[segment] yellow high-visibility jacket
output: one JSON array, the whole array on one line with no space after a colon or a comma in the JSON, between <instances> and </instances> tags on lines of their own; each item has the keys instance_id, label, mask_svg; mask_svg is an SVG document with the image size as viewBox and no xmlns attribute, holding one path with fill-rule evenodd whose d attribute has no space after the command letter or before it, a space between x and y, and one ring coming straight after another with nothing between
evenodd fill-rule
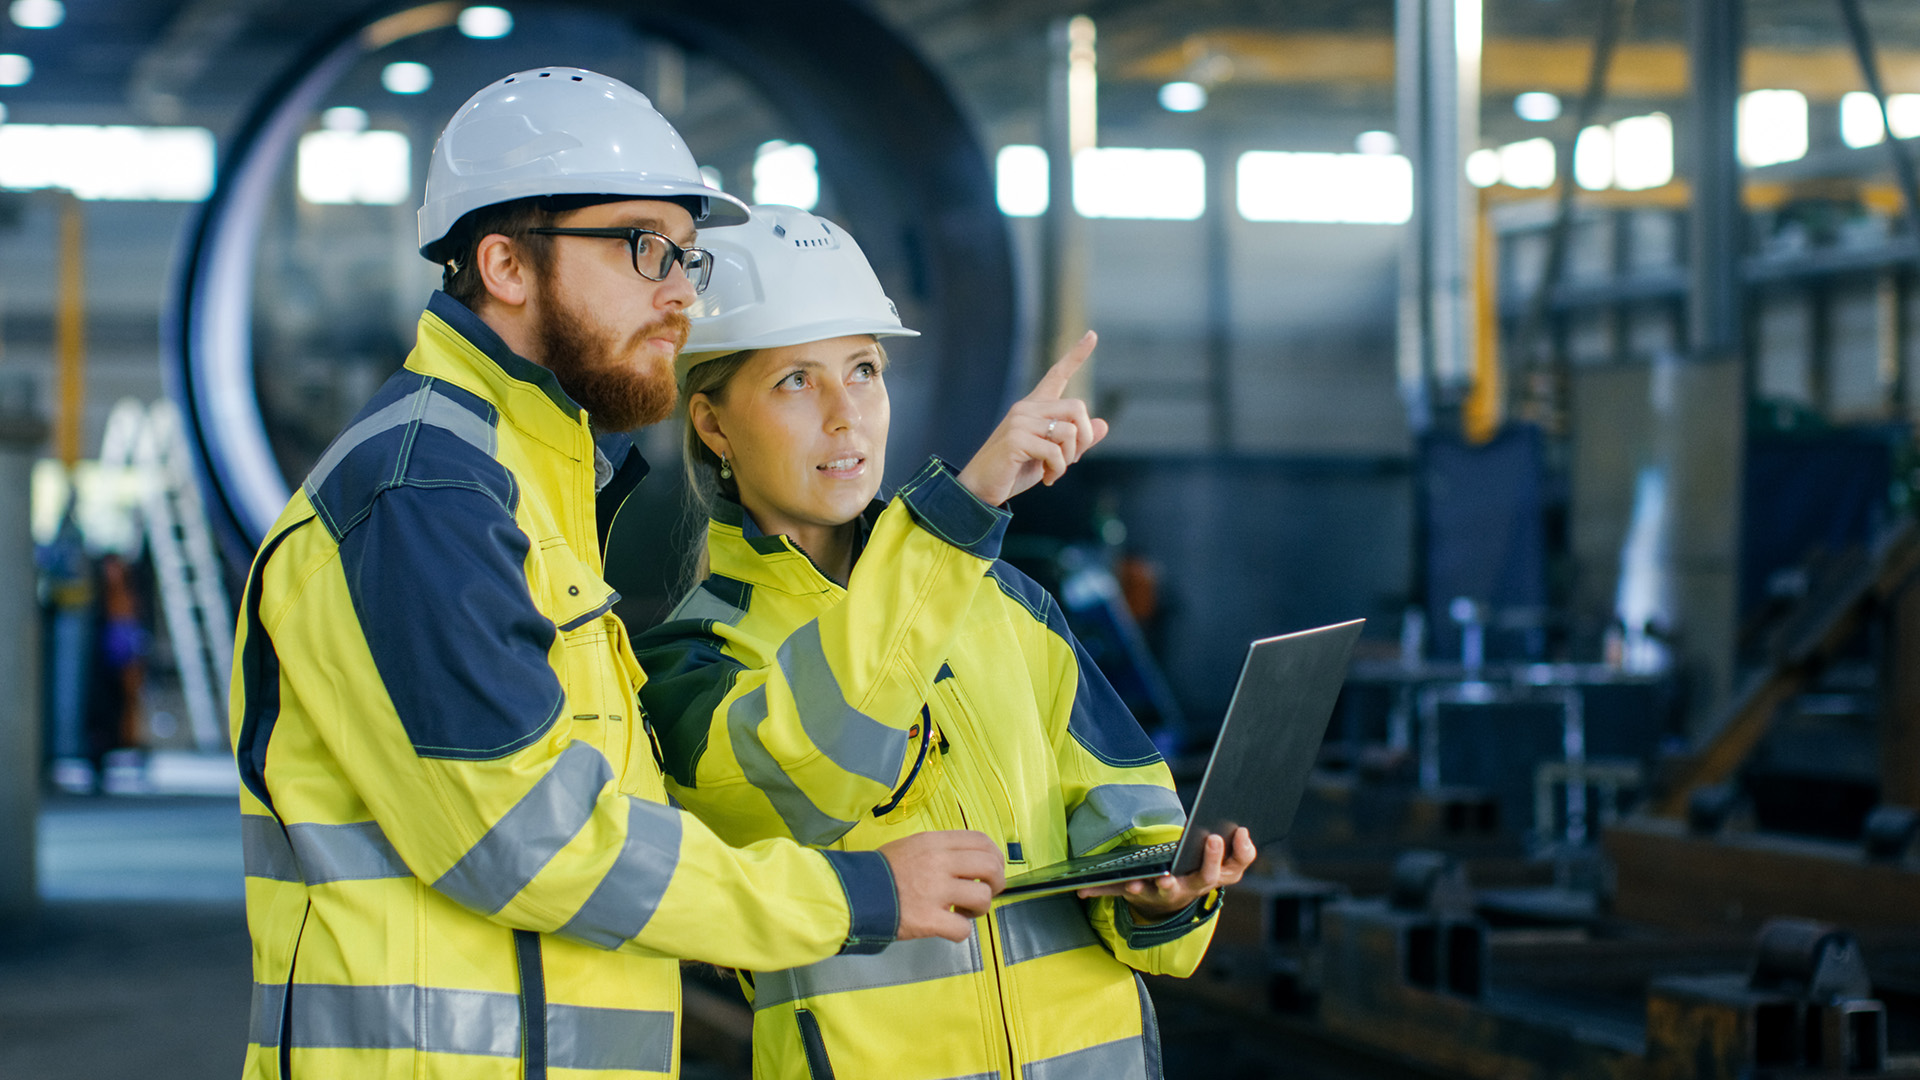
<instances>
[{"instance_id":1,"label":"yellow high-visibility jacket","mask_svg":"<svg viewBox=\"0 0 1920 1080\"><path fill-rule=\"evenodd\" d=\"M670 793L732 843L785 835L840 851L866 850L920 830L972 827L1003 844L1010 873L1123 844L1177 839L1185 819L1165 763L1067 628L1059 606L1041 587L996 558L1008 515L977 501L937 459L866 519L865 541L845 590L830 580L786 537L764 537L738 505L722 501L707 532L711 573L661 625L637 638L636 651L652 675L640 694L663 745ZM1113 897L1084 901L1068 894L1000 901L963 945L937 939L896 944L875 955L751 969L756 1078L930 1080L955 1077L1144 1079L1161 1075L1153 1008L1135 971L1189 975L1211 940L1217 893L1162 922L1140 927Z\"/></svg>"},{"instance_id":2,"label":"yellow high-visibility jacket","mask_svg":"<svg viewBox=\"0 0 1920 1080\"><path fill-rule=\"evenodd\" d=\"M443 293L433 296L409 360L322 457L259 551L242 602L230 717L241 777L247 904L255 982L246 1077L625 1079L678 1073L679 957L750 967L784 967L885 946L897 931L897 900L884 856L814 852L785 839L731 849L695 818L667 805L656 748L636 705L643 676L602 575L603 521L646 468L623 437L594 438L586 418L547 371L512 353L480 319Z\"/></svg>"}]
</instances>

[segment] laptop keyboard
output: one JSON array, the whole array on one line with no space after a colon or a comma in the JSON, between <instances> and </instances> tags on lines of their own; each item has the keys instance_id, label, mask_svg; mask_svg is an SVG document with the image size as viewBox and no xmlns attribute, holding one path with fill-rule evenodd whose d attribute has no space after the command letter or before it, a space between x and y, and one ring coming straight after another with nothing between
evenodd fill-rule
<instances>
[{"instance_id":1,"label":"laptop keyboard","mask_svg":"<svg viewBox=\"0 0 1920 1080\"><path fill-rule=\"evenodd\" d=\"M1078 869L1076 873L1092 873L1124 868L1134 865L1152 862L1171 858L1178 846L1178 840L1131 850L1103 861L1086 865Z\"/></svg>"}]
</instances>

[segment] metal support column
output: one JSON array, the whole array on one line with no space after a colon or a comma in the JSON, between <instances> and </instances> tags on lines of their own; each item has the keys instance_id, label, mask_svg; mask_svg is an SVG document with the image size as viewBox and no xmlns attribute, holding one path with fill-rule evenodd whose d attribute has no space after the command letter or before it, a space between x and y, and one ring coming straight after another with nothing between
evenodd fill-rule
<instances>
[{"instance_id":1,"label":"metal support column","mask_svg":"<svg viewBox=\"0 0 1920 1080\"><path fill-rule=\"evenodd\" d=\"M1465 180L1464 158L1478 147L1483 0L1397 0L1396 19L1398 138L1415 171L1415 206L1402 251L1399 363L1400 388L1416 432L1428 428L1436 408L1454 407L1470 380L1477 332L1473 288L1478 246L1477 191Z\"/></svg>"},{"instance_id":2,"label":"metal support column","mask_svg":"<svg viewBox=\"0 0 1920 1080\"><path fill-rule=\"evenodd\" d=\"M1233 287L1231 238L1232 182L1227 163L1234 160L1231 154L1232 145L1225 130L1217 126L1210 141L1207 201L1206 257L1207 309L1206 351L1210 449L1219 454L1231 454L1235 444L1232 389Z\"/></svg>"},{"instance_id":3,"label":"metal support column","mask_svg":"<svg viewBox=\"0 0 1920 1080\"><path fill-rule=\"evenodd\" d=\"M1737 144L1737 117L1743 37L1740 0L1697 0L1688 7L1692 82L1684 143L1693 148L1688 320L1690 345L1688 363L1656 365L1652 387L1656 428L1653 441L1653 466L1665 473L1668 502L1666 550L1672 594L1675 641L1679 659L1692 676L1690 725L1696 733L1706 734L1731 691L1738 626L1738 573L1748 380L1744 358L1743 215Z\"/></svg>"},{"instance_id":4,"label":"metal support column","mask_svg":"<svg viewBox=\"0 0 1920 1080\"><path fill-rule=\"evenodd\" d=\"M0 645L0 701L7 703L0 715L0 926L30 919L37 908L36 837L41 765L40 616L34 574L34 550L29 524L32 465L48 432L37 408L34 382L23 373L13 372L0 385L0 624L14 629Z\"/></svg>"}]
</instances>

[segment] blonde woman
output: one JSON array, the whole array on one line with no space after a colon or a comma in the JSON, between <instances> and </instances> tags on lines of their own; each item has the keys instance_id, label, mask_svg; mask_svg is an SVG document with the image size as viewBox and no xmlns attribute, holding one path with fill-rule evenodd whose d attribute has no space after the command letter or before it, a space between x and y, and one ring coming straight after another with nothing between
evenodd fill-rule
<instances>
[{"instance_id":1,"label":"blonde woman","mask_svg":"<svg viewBox=\"0 0 1920 1080\"><path fill-rule=\"evenodd\" d=\"M1091 333L1009 412L964 470L931 460L886 503L877 502L890 419L881 337L909 336L855 242L835 224L790 207L758 206L748 224L702 234L718 265L680 360L690 477L711 503L704 577L665 623L636 642L649 679L640 698L661 739L671 793L732 843L783 835L814 846L861 851L927 829L983 831L1004 849L1010 872L1116 846L1176 839L1185 820L1165 763L1072 636L1053 597L997 557L1011 495L1061 476L1107 429L1063 389L1095 344ZM784 971L745 974L755 1008L755 1076L929 1080L962 1076L1158 1077L1159 1053L1152 1007L1136 972L1190 974L1209 944L1221 886L1237 881L1256 853L1242 829L1230 844L1211 837L1202 869L1190 875L998 904L966 942L915 942Z\"/></svg>"}]
</instances>

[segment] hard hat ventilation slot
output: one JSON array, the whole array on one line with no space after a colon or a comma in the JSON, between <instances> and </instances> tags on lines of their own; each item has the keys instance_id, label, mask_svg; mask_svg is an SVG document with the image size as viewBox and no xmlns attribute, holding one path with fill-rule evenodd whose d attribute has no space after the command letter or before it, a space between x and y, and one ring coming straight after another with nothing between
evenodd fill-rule
<instances>
[{"instance_id":1,"label":"hard hat ventilation slot","mask_svg":"<svg viewBox=\"0 0 1920 1080\"><path fill-rule=\"evenodd\" d=\"M776 238L784 238L786 231L784 226L776 223L773 227L773 232Z\"/></svg>"}]
</instances>

